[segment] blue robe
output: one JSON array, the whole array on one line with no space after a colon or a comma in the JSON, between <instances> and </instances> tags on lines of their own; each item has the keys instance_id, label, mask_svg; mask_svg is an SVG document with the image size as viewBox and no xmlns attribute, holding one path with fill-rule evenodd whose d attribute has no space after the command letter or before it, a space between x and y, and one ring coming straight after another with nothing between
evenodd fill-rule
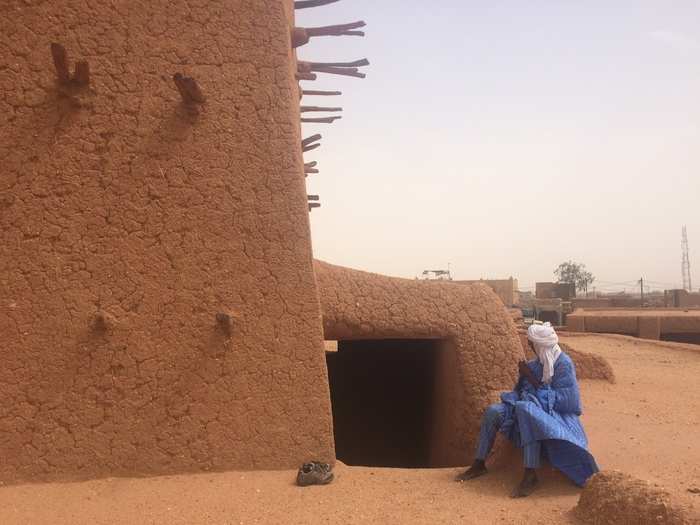
<instances>
[{"instance_id":1,"label":"blue robe","mask_svg":"<svg viewBox=\"0 0 700 525\"><path fill-rule=\"evenodd\" d=\"M501 394L501 399L506 408L504 420L500 430L520 448L534 441L540 441L544 453L552 466L561 471L579 486L583 486L588 478L599 471L594 459L587 449L587 439L579 418L582 412L579 389L576 378L574 363L568 355L562 352L554 365L554 373L551 383L536 389L526 379L521 377L513 391ZM537 360L527 362L535 377L542 378L542 364Z\"/></svg>"}]
</instances>

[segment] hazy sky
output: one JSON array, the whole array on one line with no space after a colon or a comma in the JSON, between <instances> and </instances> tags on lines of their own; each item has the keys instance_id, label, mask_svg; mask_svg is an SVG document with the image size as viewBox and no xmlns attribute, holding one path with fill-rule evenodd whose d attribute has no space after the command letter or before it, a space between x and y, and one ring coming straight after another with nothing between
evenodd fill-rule
<instances>
[{"instance_id":1,"label":"hazy sky","mask_svg":"<svg viewBox=\"0 0 700 525\"><path fill-rule=\"evenodd\" d=\"M570 259L585 263L598 279L598 289L620 290L619 284L643 277L662 288L681 284L681 226L687 224L696 289L700 282L700 1L605 0L601 1L344 0L334 5L297 12L298 25L310 27L365 19L368 37L322 37L299 49L300 60L343 61L368 57L371 63L365 80L323 75L315 82L303 82L306 89L340 89L343 97L305 97L304 105L343 105L343 119L332 125L305 125L304 134L323 133L323 147L305 155L306 161L318 160L321 174L308 177L309 194L320 194L323 207L312 213L314 256L333 263L396 276L414 277L426 269L451 266L455 279L517 277L525 290L539 280L550 280L557 263Z\"/></svg>"}]
</instances>

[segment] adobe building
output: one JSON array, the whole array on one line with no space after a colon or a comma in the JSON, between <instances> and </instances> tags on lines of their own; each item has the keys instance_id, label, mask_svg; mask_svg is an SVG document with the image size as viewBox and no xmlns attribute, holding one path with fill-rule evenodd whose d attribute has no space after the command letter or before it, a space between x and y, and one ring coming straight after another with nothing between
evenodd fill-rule
<instances>
[{"instance_id":1,"label":"adobe building","mask_svg":"<svg viewBox=\"0 0 700 525\"><path fill-rule=\"evenodd\" d=\"M506 307L519 306L519 301L518 280L511 277L507 279L490 279L468 280L457 280L452 282L459 284L485 284L491 288L501 300Z\"/></svg>"},{"instance_id":2,"label":"adobe building","mask_svg":"<svg viewBox=\"0 0 700 525\"><path fill-rule=\"evenodd\" d=\"M290 36L306 33L294 30L294 3L290 0L251 2L240 0L122 2L63 0L33 3L7 0L0 21L0 317L2 365L0 372L0 477L2 483L234 469L287 469L311 459L333 462L338 428L348 440L347 420L358 414L333 413L331 389L346 406L366 401L345 390L339 370L359 370L355 349L377 362L388 359L385 369L417 372L417 360L428 367L419 393L406 393L406 407L427 403L434 419L406 424L423 432L420 464L463 464L474 442L481 410L512 382L521 352L513 325L494 294L484 287L413 283L318 265L314 275L302 151L297 60ZM339 361L330 356L330 382L323 339L340 339ZM360 450L361 461L377 451ZM410 450L399 461L415 461Z\"/></svg>"},{"instance_id":3,"label":"adobe building","mask_svg":"<svg viewBox=\"0 0 700 525\"><path fill-rule=\"evenodd\" d=\"M536 299L534 302L534 318L543 322L549 322L554 326L562 326L566 320L566 315L569 311L570 303L563 302L562 299L557 298L553 299Z\"/></svg>"},{"instance_id":4,"label":"adobe building","mask_svg":"<svg viewBox=\"0 0 700 525\"><path fill-rule=\"evenodd\" d=\"M673 290L666 290L664 293L664 304L666 307L687 308L700 308L700 293L696 292L689 292L683 289L675 289Z\"/></svg>"},{"instance_id":5,"label":"adobe building","mask_svg":"<svg viewBox=\"0 0 700 525\"><path fill-rule=\"evenodd\" d=\"M536 299L561 299L564 301L569 301L576 297L576 288L574 283L564 283L560 282L556 283L550 282L536 282Z\"/></svg>"},{"instance_id":6,"label":"adobe building","mask_svg":"<svg viewBox=\"0 0 700 525\"><path fill-rule=\"evenodd\" d=\"M315 267L323 315L325 339L338 341L338 351L327 353L337 456L347 464L404 467L440 467L461 465L472 458L483 408L498 399L499 392L512 388L517 377L517 363L524 355L512 317L487 285L456 286L450 281L420 281L387 277L315 261Z\"/></svg>"},{"instance_id":7,"label":"adobe building","mask_svg":"<svg viewBox=\"0 0 700 525\"><path fill-rule=\"evenodd\" d=\"M535 300L529 305L533 308L535 319L545 322L549 322L556 326L562 326L566 321L566 316L573 311L572 305L572 301L576 296L576 288L574 283L554 282L536 282Z\"/></svg>"},{"instance_id":8,"label":"adobe building","mask_svg":"<svg viewBox=\"0 0 700 525\"><path fill-rule=\"evenodd\" d=\"M595 308L631 308L633 309L642 307L661 308L674 306L672 299L673 295L665 294L658 292L652 292L650 293L645 293L643 299L640 294L635 295L623 293L613 294L597 295L596 297L576 298L572 300L572 305L573 309L584 308L584 309Z\"/></svg>"},{"instance_id":9,"label":"adobe building","mask_svg":"<svg viewBox=\"0 0 700 525\"><path fill-rule=\"evenodd\" d=\"M686 309L678 308L658 309L644 308L632 309L580 308L567 316L567 330L575 332L585 332L619 334L628 335L647 339L696 344L700 344L700 309Z\"/></svg>"}]
</instances>

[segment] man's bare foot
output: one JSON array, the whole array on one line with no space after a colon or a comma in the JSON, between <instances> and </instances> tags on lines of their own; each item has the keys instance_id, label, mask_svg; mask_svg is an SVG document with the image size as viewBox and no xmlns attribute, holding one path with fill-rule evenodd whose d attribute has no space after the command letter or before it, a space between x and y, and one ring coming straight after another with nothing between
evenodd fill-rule
<instances>
[{"instance_id":1,"label":"man's bare foot","mask_svg":"<svg viewBox=\"0 0 700 525\"><path fill-rule=\"evenodd\" d=\"M539 482L536 473L534 469L525 469L525 473L523 478L519 484L514 490L511 494L511 498L521 498L529 496L534 491L537 486Z\"/></svg>"},{"instance_id":2,"label":"man's bare foot","mask_svg":"<svg viewBox=\"0 0 700 525\"><path fill-rule=\"evenodd\" d=\"M459 475L455 479L456 481L461 482L473 479L483 475L487 473L487 470L485 466L485 461L477 459L466 471Z\"/></svg>"}]
</instances>

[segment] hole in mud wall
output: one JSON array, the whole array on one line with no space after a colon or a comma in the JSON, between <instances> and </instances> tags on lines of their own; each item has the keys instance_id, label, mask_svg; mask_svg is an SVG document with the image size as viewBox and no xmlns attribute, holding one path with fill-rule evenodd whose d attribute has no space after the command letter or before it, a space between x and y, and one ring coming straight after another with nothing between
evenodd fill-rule
<instances>
[{"instance_id":1,"label":"hole in mud wall","mask_svg":"<svg viewBox=\"0 0 700 525\"><path fill-rule=\"evenodd\" d=\"M700 333L688 333L682 334L662 334L661 340L671 342L683 343L700 345Z\"/></svg>"},{"instance_id":2,"label":"hole in mud wall","mask_svg":"<svg viewBox=\"0 0 700 525\"><path fill-rule=\"evenodd\" d=\"M433 416L435 397L440 395L435 381L444 373L442 363L445 346L441 340L367 340L337 341L337 351L326 352L330 385L337 458L348 465L408 468L421 468L433 466L435 426L439 426L439 416Z\"/></svg>"}]
</instances>

